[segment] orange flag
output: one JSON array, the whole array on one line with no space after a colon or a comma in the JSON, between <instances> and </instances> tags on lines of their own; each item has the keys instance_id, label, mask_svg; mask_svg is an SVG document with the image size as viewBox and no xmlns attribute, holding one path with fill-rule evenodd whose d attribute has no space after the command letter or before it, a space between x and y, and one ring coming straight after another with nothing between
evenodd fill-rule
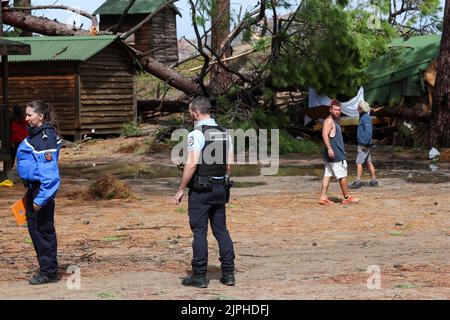
<instances>
[{"instance_id":1,"label":"orange flag","mask_svg":"<svg viewBox=\"0 0 450 320\"><path fill-rule=\"evenodd\" d=\"M25 200L23 199L21 199L16 202L10 207L15 218L19 226L23 225L26 221L26 217Z\"/></svg>"}]
</instances>

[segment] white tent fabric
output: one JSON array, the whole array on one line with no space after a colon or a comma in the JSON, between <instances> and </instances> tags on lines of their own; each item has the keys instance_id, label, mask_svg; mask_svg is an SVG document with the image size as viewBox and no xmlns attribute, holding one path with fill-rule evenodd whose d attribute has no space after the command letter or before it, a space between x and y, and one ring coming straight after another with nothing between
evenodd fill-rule
<instances>
[{"instance_id":1,"label":"white tent fabric","mask_svg":"<svg viewBox=\"0 0 450 320\"><path fill-rule=\"evenodd\" d=\"M358 92L357 96L346 102L341 102L341 109L344 114L350 117L358 117L359 115L357 108L360 102L364 100L364 89L362 85ZM309 88L309 108L312 108L320 106L329 106L332 100L332 99L325 95L319 96L313 88Z\"/></svg>"}]
</instances>

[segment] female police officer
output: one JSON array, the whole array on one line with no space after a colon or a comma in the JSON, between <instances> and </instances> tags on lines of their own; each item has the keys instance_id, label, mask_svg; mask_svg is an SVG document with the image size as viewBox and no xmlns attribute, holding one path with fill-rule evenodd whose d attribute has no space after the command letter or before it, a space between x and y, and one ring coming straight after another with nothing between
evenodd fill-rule
<instances>
[{"instance_id":1,"label":"female police officer","mask_svg":"<svg viewBox=\"0 0 450 320\"><path fill-rule=\"evenodd\" d=\"M29 136L18 146L17 157L17 171L27 189L26 196L27 225L37 256L40 268L40 272L32 277L29 282L34 285L57 281L57 242L54 224L54 210L55 206L54 199L60 184L60 179L58 165L58 160L61 141L57 132L51 105L42 101L32 101L27 106L25 119L30 127Z\"/></svg>"}]
</instances>

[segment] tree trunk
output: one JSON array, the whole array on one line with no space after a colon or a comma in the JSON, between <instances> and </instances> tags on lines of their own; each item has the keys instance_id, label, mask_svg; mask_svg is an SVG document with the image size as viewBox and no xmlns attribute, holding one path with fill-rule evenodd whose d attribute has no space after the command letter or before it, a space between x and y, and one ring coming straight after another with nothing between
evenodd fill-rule
<instances>
[{"instance_id":1,"label":"tree trunk","mask_svg":"<svg viewBox=\"0 0 450 320\"><path fill-rule=\"evenodd\" d=\"M31 0L14 0L14 6L17 7L31 7ZM20 33L20 37L30 37L32 36L32 32L28 31L23 31ZM31 15L31 10L23 10L21 12L27 15Z\"/></svg>"},{"instance_id":2,"label":"tree trunk","mask_svg":"<svg viewBox=\"0 0 450 320\"><path fill-rule=\"evenodd\" d=\"M3 23L20 29L24 31L32 32L44 35L55 36L63 36L86 35L90 35L89 31L83 30L74 30L72 26L62 23L45 18L32 16L27 14L23 12L15 11L3 11Z\"/></svg>"},{"instance_id":3,"label":"tree trunk","mask_svg":"<svg viewBox=\"0 0 450 320\"><path fill-rule=\"evenodd\" d=\"M0 0L0 8L2 12L0 12L0 37L3 37L4 35L3 27L4 23L3 16L3 5Z\"/></svg>"},{"instance_id":4,"label":"tree trunk","mask_svg":"<svg viewBox=\"0 0 450 320\"><path fill-rule=\"evenodd\" d=\"M211 23L212 27L211 34L211 49L217 56L222 49L222 45L229 35L230 29L230 0L212 0L212 12ZM213 90L220 94L230 87L232 83L232 75L221 67L219 63L218 63L213 66L210 85ZM227 58L231 53L229 49L222 58Z\"/></svg>"},{"instance_id":5,"label":"tree trunk","mask_svg":"<svg viewBox=\"0 0 450 320\"><path fill-rule=\"evenodd\" d=\"M431 121L431 113L412 107L379 107L371 110L370 114L379 118L383 118L385 117L401 119L414 123L425 123L429 124Z\"/></svg>"},{"instance_id":6,"label":"tree trunk","mask_svg":"<svg viewBox=\"0 0 450 320\"><path fill-rule=\"evenodd\" d=\"M157 111L171 113L178 113L188 109L189 104L187 101L171 100L163 100L165 101L155 99L151 100L138 100L137 105L138 110L138 114L143 114L141 113L148 112Z\"/></svg>"},{"instance_id":7,"label":"tree trunk","mask_svg":"<svg viewBox=\"0 0 450 320\"><path fill-rule=\"evenodd\" d=\"M198 84L193 81L195 80L186 77L180 74L175 70L147 56L148 57L141 58L140 62L144 69L146 71L160 79L164 81L169 85L189 95L193 95L200 91L200 88Z\"/></svg>"},{"instance_id":8,"label":"tree trunk","mask_svg":"<svg viewBox=\"0 0 450 320\"><path fill-rule=\"evenodd\" d=\"M433 147L450 147L450 0L446 0L445 5L443 28L441 43L440 54L437 65L437 76L433 95L432 118L430 140L430 145Z\"/></svg>"}]
</instances>

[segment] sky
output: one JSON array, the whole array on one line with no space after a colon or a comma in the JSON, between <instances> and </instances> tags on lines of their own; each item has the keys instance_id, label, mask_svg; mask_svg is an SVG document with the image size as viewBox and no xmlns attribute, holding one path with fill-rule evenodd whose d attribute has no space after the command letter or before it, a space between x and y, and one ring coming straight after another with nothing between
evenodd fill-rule
<instances>
[{"instance_id":1,"label":"sky","mask_svg":"<svg viewBox=\"0 0 450 320\"><path fill-rule=\"evenodd\" d=\"M186 0L181 0L176 3L183 17L177 17L177 28L178 38L184 36L189 39L196 38L191 23L189 9L189 2ZM105 0L32 0L32 5L56 4L65 5L78 8L91 13L95 11ZM34 12L34 15L44 15L47 17L52 19L56 18L60 21L72 25L74 20L76 21L78 26L83 22L84 24L83 28L90 26L89 21L73 13L59 10L42 10ZM231 6L232 14L237 15L242 6L242 12L248 11L252 9L258 4L258 0L231 0ZM292 4L297 4L301 0L293 0ZM286 13L290 10L280 10L281 14ZM443 7L445 0L440 0Z\"/></svg>"},{"instance_id":2,"label":"sky","mask_svg":"<svg viewBox=\"0 0 450 320\"><path fill-rule=\"evenodd\" d=\"M176 3L183 17L177 17L177 28L178 38L185 36L189 39L195 38L195 34L191 24L189 5L188 0L181 0ZM83 10L91 13L95 11L99 6L105 2L105 0L32 0L32 4L35 5L54 4L65 5ZM84 24L83 28L89 25L89 21L70 12L69 13L59 10L40 10L38 11L34 11L33 15L44 15L47 17L52 19L56 18L60 21L72 25L74 18L77 22L79 26L83 20ZM231 0L231 6L232 14L238 15L241 5L242 7L242 12L249 11L253 9L258 4L258 0ZM280 13L286 13L286 10L280 10ZM298 3L298 0L293 0L293 4Z\"/></svg>"}]
</instances>

